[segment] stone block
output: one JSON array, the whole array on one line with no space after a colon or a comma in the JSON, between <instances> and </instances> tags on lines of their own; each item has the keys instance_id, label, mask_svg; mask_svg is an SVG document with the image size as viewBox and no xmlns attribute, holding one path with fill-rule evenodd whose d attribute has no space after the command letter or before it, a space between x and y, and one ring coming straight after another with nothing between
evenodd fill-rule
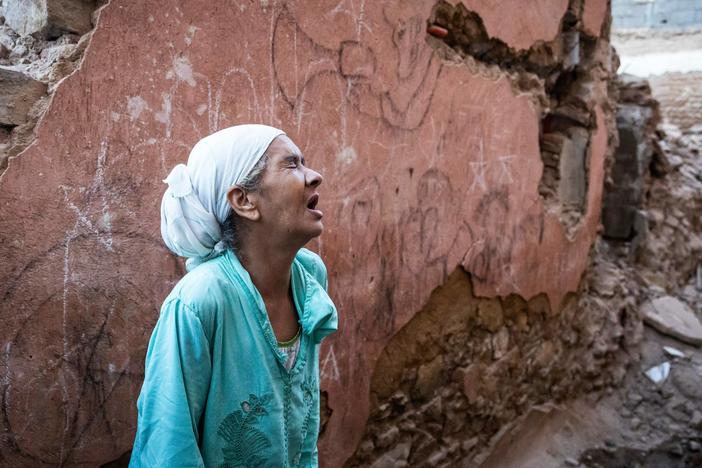
<instances>
[{"instance_id":1,"label":"stone block","mask_svg":"<svg viewBox=\"0 0 702 468\"><path fill-rule=\"evenodd\" d=\"M13 126L21 124L27 121L29 111L32 105L42 96L46 93L47 86L43 83L39 82L20 72L6 67L0 67L0 124L9 126Z\"/></svg>"},{"instance_id":2,"label":"stone block","mask_svg":"<svg viewBox=\"0 0 702 468\"><path fill-rule=\"evenodd\" d=\"M15 41L14 38L16 36L12 30L6 26L2 25L0 28L0 43L8 49L13 49Z\"/></svg>"},{"instance_id":3,"label":"stone block","mask_svg":"<svg viewBox=\"0 0 702 468\"><path fill-rule=\"evenodd\" d=\"M6 0L4 4L6 24L20 35L38 34L47 37L59 37L63 32L68 32L82 35L92 29L92 15L96 5L94 0Z\"/></svg>"},{"instance_id":4,"label":"stone block","mask_svg":"<svg viewBox=\"0 0 702 468\"><path fill-rule=\"evenodd\" d=\"M691 309L683 302L671 296L664 296L645 303L642 307L643 316L646 323L663 333L676 338L684 342L698 346L702 346L702 324Z\"/></svg>"}]
</instances>

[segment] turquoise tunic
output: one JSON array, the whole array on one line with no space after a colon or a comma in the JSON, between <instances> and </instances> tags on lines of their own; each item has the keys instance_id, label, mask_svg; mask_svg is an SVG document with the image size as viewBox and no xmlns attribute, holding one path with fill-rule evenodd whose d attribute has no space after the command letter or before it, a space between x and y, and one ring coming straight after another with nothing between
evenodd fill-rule
<instances>
[{"instance_id":1,"label":"turquoise tunic","mask_svg":"<svg viewBox=\"0 0 702 468\"><path fill-rule=\"evenodd\" d=\"M138 424L130 467L316 467L319 418L319 342L337 328L337 312L326 291L327 284L326 267L317 255L302 248L296 256L291 269L292 291L302 330L300 350L293 368L289 372L284 368L285 357L279 350L262 298L236 256L230 251L199 266L184 276L164 302L159 319L151 337L146 358L145 379L138 401Z\"/></svg>"}]
</instances>

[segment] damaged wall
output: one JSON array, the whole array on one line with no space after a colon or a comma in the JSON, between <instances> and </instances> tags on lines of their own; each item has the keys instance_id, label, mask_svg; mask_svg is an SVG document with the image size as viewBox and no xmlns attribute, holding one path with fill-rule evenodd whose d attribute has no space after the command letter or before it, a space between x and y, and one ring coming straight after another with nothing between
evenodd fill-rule
<instances>
[{"instance_id":1,"label":"damaged wall","mask_svg":"<svg viewBox=\"0 0 702 468\"><path fill-rule=\"evenodd\" d=\"M581 314L576 296L599 225L606 154L615 132L608 86L616 64L609 46L607 0L538 0L525 9L522 2L337 2L113 1L103 7L78 70L56 85L31 146L10 160L0 180L0 286L2 422L1 459L15 466L97 465L117 459L131 448L146 345L163 298L183 273L182 264L163 247L158 230L158 207L164 187L160 181L200 137L233 124L255 121L283 127L300 146L311 165L325 175L320 208L327 214L325 235L313 245L327 261L332 295L341 313L341 331L323 347L320 364L325 418L319 451L327 466L376 460L391 449L436 464L475 450L470 441L477 428L485 438L530 405L578 388L584 375L598 387L618 378L603 357L621 347L625 324L607 328L611 315ZM396 416L396 404L427 409L412 423L423 432L456 430L468 438L456 446L450 438L441 444L445 458L421 448L422 440L390 434L380 444L376 439L387 418ZM446 423L443 408L451 407L465 420L480 415L468 425ZM475 369L485 368L495 380L473 384ZM434 342L424 355L420 340L426 325ZM527 399L498 389L511 384L526 390ZM435 328L444 315L452 319L450 329ZM433 393L451 393L436 406Z\"/></svg>"}]
</instances>

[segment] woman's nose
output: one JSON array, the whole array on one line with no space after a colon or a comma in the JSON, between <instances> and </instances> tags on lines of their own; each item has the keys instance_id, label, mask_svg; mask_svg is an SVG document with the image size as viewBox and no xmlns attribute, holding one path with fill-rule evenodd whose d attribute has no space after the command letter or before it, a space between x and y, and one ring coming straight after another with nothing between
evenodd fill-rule
<instances>
[{"instance_id":1,"label":"woman's nose","mask_svg":"<svg viewBox=\"0 0 702 468\"><path fill-rule=\"evenodd\" d=\"M306 173L306 183L308 186L315 187L319 186L322 183L323 179L322 175L312 169L306 168L307 172Z\"/></svg>"}]
</instances>

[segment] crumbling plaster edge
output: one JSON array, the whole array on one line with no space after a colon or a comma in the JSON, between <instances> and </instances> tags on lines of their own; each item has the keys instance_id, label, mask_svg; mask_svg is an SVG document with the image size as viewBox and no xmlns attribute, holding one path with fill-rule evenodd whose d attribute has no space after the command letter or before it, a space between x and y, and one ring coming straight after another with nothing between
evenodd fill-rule
<instances>
[{"instance_id":1,"label":"crumbling plaster edge","mask_svg":"<svg viewBox=\"0 0 702 468\"><path fill-rule=\"evenodd\" d=\"M31 132L32 142L30 143L16 155L8 157L4 168L0 174L0 187L1 187L8 172L9 172L14 160L22 157L26 152L30 150L36 145L40 138L43 127L44 121L51 112L55 96L66 86L66 82L82 71L83 64L86 57L91 51L93 40L93 36L100 26L104 10L108 8L113 2L112 0L105 0L104 4L99 6L94 12L95 24L93 28L82 36L79 40L79 45L82 40L87 42L77 61L77 65L75 69L61 79L48 89L47 95L41 98L48 98L45 110L37 120Z\"/></svg>"}]
</instances>

